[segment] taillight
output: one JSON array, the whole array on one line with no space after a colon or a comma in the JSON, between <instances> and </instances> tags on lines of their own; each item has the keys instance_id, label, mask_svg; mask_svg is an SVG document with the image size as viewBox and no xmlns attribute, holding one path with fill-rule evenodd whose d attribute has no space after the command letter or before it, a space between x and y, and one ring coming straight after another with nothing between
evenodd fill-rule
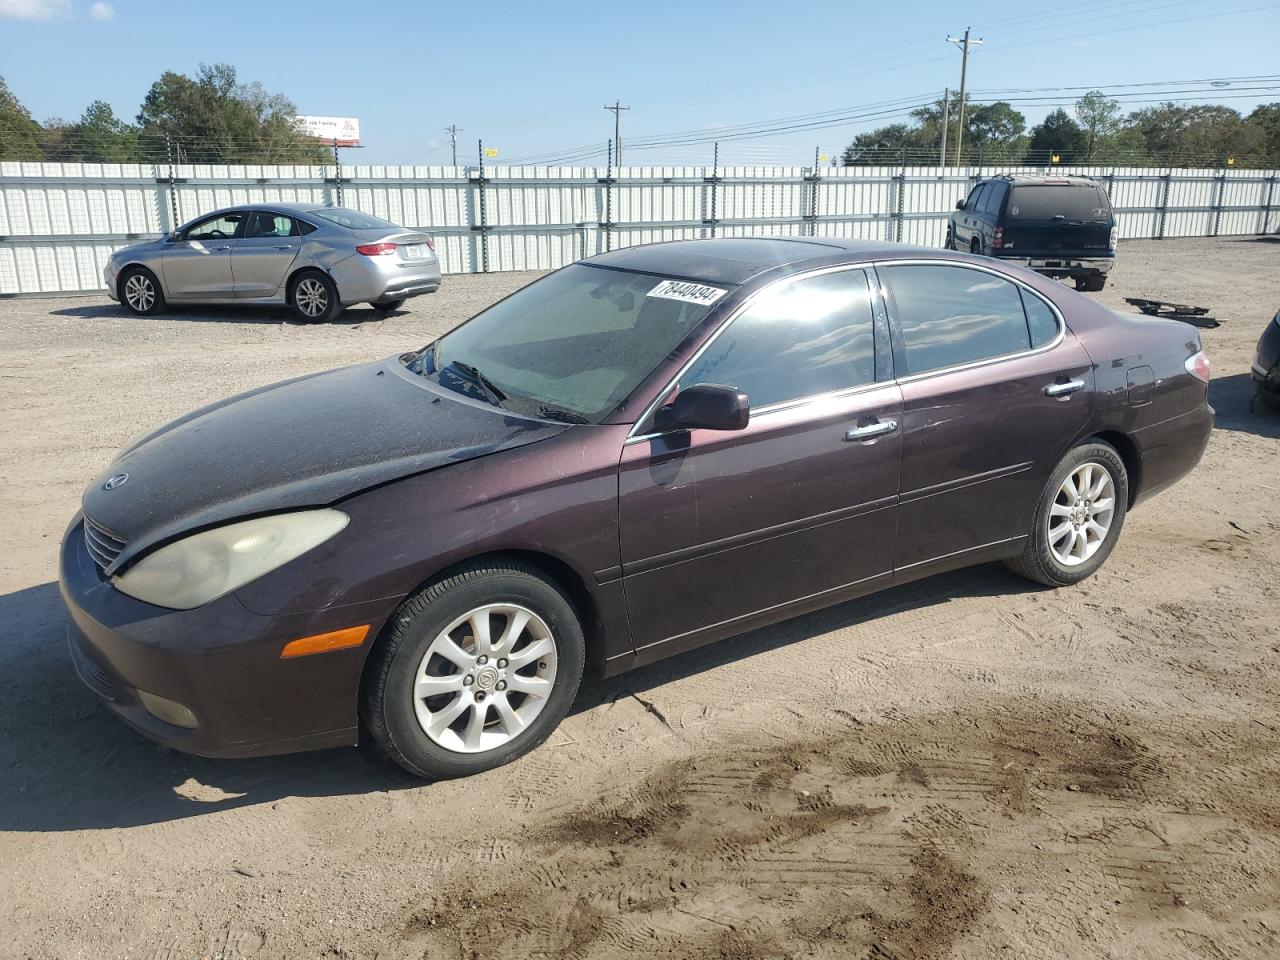
<instances>
[{"instance_id":1,"label":"taillight","mask_svg":"<svg viewBox=\"0 0 1280 960\"><path fill-rule=\"evenodd\" d=\"M1116 250L1118 241L1118 226L1113 226L1110 231L1109 240L1109 250L1114 251Z\"/></svg>"},{"instance_id":2,"label":"taillight","mask_svg":"<svg viewBox=\"0 0 1280 960\"><path fill-rule=\"evenodd\" d=\"M436 249L433 241L430 237L426 240L426 244L430 250L434 253Z\"/></svg>"},{"instance_id":3,"label":"taillight","mask_svg":"<svg viewBox=\"0 0 1280 960\"><path fill-rule=\"evenodd\" d=\"M996 226L994 233L994 240L993 245L994 249L1000 249L1003 247L1004 241L1003 235L1004 231L1002 226Z\"/></svg>"},{"instance_id":4,"label":"taillight","mask_svg":"<svg viewBox=\"0 0 1280 960\"><path fill-rule=\"evenodd\" d=\"M397 247L395 243L384 242L380 243L358 245L355 249L358 253L368 256L391 255L396 251Z\"/></svg>"},{"instance_id":5,"label":"taillight","mask_svg":"<svg viewBox=\"0 0 1280 960\"><path fill-rule=\"evenodd\" d=\"M1210 362L1205 352L1201 350L1187 358L1184 364L1186 371L1208 385L1210 378Z\"/></svg>"}]
</instances>

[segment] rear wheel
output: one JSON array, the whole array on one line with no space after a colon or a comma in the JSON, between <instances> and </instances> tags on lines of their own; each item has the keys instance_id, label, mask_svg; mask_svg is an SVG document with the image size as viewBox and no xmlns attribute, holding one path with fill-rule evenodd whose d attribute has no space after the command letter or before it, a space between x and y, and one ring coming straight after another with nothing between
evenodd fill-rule
<instances>
[{"instance_id":1,"label":"rear wheel","mask_svg":"<svg viewBox=\"0 0 1280 960\"><path fill-rule=\"evenodd\" d=\"M155 315L165 309L165 301L157 279L151 271L142 267L136 267L126 270L119 280L119 293L121 301L130 311L138 315Z\"/></svg>"},{"instance_id":2,"label":"rear wheel","mask_svg":"<svg viewBox=\"0 0 1280 960\"><path fill-rule=\"evenodd\" d=\"M296 276L291 284L289 300L296 317L304 322L311 323L325 322L334 318L341 312L342 306L338 298L338 291L331 278L319 271L310 270Z\"/></svg>"},{"instance_id":3,"label":"rear wheel","mask_svg":"<svg viewBox=\"0 0 1280 960\"><path fill-rule=\"evenodd\" d=\"M508 763L541 744L566 715L579 685L585 659L585 639L574 608L562 592L533 566L515 562L474 565L430 586L405 603L370 658L362 695L362 715L367 729L390 757L414 775L437 780L468 775Z\"/></svg>"},{"instance_id":4,"label":"rear wheel","mask_svg":"<svg viewBox=\"0 0 1280 960\"><path fill-rule=\"evenodd\" d=\"M1106 282L1106 276L1101 274L1094 274L1081 277L1075 278L1075 288L1080 291L1089 292L1097 292L1104 289Z\"/></svg>"},{"instance_id":5,"label":"rear wheel","mask_svg":"<svg viewBox=\"0 0 1280 960\"><path fill-rule=\"evenodd\" d=\"M1108 557L1122 529L1128 502L1128 478L1122 459L1113 447L1100 441L1091 441L1069 451L1050 477L1037 504L1030 531L1022 555L1007 562L1012 570L1036 582L1055 587L1077 583L1094 573Z\"/></svg>"},{"instance_id":6,"label":"rear wheel","mask_svg":"<svg viewBox=\"0 0 1280 960\"><path fill-rule=\"evenodd\" d=\"M983 252L981 240L977 237L972 237L970 244L970 252L975 255L982 255Z\"/></svg>"}]
</instances>

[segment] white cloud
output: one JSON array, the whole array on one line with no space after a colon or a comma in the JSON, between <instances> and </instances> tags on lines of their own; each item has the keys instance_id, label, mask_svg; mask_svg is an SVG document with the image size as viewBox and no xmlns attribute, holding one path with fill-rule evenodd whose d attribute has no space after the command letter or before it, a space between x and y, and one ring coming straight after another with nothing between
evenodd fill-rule
<instances>
[{"instance_id":1,"label":"white cloud","mask_svg":"<svg viewBox=\"0 0 1280 960\"><path fill-rule=\"evenodd\" d=\"M105 21L113 19L115 15L115 9L112 4L101 0L97 0L90 5L89 14L92 19L99 21Z\"/></svg>"},{"instance_id":2,"label":"white cloud","mask_svg":"<svg viewBox=\"0 0 1280 960\"><path fill-rule=\"evenodd\" d=\"M58 16L65 16L70 14L70 0L0 0L0 18L27 20L48 20Z\"/></svg>"}]
</instances>

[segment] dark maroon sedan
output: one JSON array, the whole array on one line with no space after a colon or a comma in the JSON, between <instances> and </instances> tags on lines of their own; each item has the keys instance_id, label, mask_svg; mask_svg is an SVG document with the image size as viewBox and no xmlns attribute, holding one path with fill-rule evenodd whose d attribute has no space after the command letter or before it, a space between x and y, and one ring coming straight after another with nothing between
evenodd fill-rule
<instances>
[{"instance_id":1,"label":"dark maroon sedan","mask_svg":"<svg viewBox=\"0 0 1280 960\"><path fill-rule=\"evenodd\" d=\"M986 258L892 245L831 240L721 239L651 245L597 256L536 281L419 351L258 389L188 415L135 442L89 487L61 550L62 592L70 613L70 650L82 679L130 724L168 745L209 756L245 756L354 744L362 724L399 764L424 777L459 776L505 763L540 744L568 711L586 667L607 676L817 608L955 567L996 560L1047 586L1071 585L1095 572L1113 548L1128 509L1186 474L1199 460L1211 430L1207 363L1194 329L1172 321L1120 316L1034 272Z\"/></svg>"}]
</instances>

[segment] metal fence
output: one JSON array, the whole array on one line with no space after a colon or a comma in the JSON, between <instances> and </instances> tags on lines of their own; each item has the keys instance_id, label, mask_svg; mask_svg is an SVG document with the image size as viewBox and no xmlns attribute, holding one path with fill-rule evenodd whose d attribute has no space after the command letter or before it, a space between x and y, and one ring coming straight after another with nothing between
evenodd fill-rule
<instances>
[{"instance_id":1,"label":"metal fence","mask_svg":"<svg viewBox=\"0 0 1280 960\"><path fill-rule=\"evenodd\" d=\"M605 250L656 241L717 236L797 235L868 238L940 246L950 212L977 179L1002 173L1047 171L1042 167L1009 166L701 167L554 167L328 166L324 167L26 163L0 162L0 296L100 292L104 262L114 249L164 233L204 213L224 206L275 201L349 206L434 235L445 273L552 269ZM1052 167L1054 173L1092 176L1105 184L1116 210L1121 238L1158 238L1270 233L1280 228L1280 170L1078 167Z\"/></svg>"}]
</instances>

